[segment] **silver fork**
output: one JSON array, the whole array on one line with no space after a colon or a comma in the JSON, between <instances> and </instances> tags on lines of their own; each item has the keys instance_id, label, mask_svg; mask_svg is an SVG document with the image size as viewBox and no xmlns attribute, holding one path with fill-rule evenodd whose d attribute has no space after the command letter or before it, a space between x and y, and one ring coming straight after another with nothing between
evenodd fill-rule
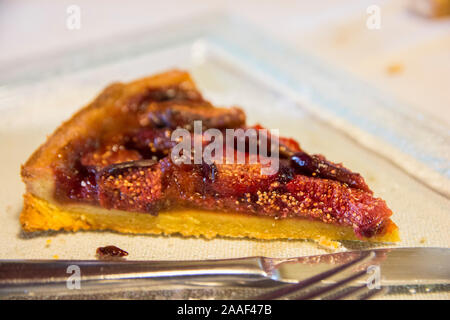
<instances>
[{"instance_id":1,"label":"silver fork","mask_svg":"<svg viewBox=\"0 0 450 320\"><path fill-rule=\"evenodd\" d=\"M450 292L450 248L393 248L391 249L374 249L366 251L352 251L307 257L285 258L252 257L235 259L191 261L111 261L77 260L0 260L0 298L15 297L25 295L35 298L49 295L55 297L76 295L105 294L130 291L143 292L164 291L164 295L171 290L189 297L190 292L207 288L206 292L213 292L206 298L230 298L237 299L237 293L242 291L241 299L251 297L258 299L328 299L371 298L377 294L384 293L383 288L370 290L363 278L369 267L378 267L380 272L380 286L389 290L407 288L412 285L429 291ZM74 278L73 267L79 269L79 289L73 291L69 285ZM234 295L226 296L227 288L232 288ZM268 292L267 294L255 296L260 292ZM150 297L146 293L143 298Z\"/></svg>"},{"instance_id":2,"label":"silver fork","mask_svg":"<svg viewBox=\"0 0 450 320\"><path fill-rule=\"evenodd\" d=\"M377 255L372 251L367 254L331 269L294 284L288 285L270 292L251 298L255 300L270 300L286 298L297 300L320 299L325 299L330 298L335 300L346 299L370 299L386 291L386 288L370 288L367 283L351 286L351 284L367 275L367 271L365 269L353 272L334 283L313 289L310 288L338 275L342 274L351 269L357 268L375 257Z\"/></svg>"}]
</instances>

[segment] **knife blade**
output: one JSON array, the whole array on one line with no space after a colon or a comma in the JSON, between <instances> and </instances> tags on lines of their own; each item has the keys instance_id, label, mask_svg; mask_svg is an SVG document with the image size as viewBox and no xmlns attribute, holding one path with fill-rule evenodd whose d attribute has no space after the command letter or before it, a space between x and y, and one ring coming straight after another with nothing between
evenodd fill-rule
<instances>
[{"instance_id":1,"label":"knife blade","mask_svg":"<svg viewBox=\"0 0 450 320\"><path fill-rule=\"evenodd\" d=\"M450 249L444 248L393 248L391 249L385 249L367 250L375 253L374 258L362 265L358 266L359 270L371 267L379 267L380 279L382 285L405 285L450 284ZM351 251L345 252L283 260L279 261L276 267L282 276L283 281L296 282L312 276L319 272L327 270L334 266L342 264L359 257L368 251Z\"/></svg>"}]
</instances>

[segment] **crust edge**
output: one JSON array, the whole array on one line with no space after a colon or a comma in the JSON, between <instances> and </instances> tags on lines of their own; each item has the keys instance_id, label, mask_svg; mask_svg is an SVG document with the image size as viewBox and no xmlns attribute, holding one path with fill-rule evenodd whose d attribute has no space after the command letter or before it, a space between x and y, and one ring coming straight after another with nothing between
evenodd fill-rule
<instances>
[{"instance_id":1,"label":"crust edge","mask_svg":"<svg viewBox=\"0 0 450 320\"><path fill-rule=\"evenodd\" d=\"M109 119L115 115L122 114L121 105L126 103L129 99L134 97L137 93L149 88L155 88L176 83L184 83L192 88L196 87L188 72L176 69L172 70L135 80L126 84L118 82L109 85L91 102L78 111L54 130L52 134L48 136L46 141L38 147L21 167L21 177L26 186L27 191L45 199L51 199L53 193L54 187L52 166L56 165L61 161L57 155L68 143L81 137L95 136L102 126L98 123L108 123ZM124 117L115 117L121 119Z\"/></svg>"}]
</instances>

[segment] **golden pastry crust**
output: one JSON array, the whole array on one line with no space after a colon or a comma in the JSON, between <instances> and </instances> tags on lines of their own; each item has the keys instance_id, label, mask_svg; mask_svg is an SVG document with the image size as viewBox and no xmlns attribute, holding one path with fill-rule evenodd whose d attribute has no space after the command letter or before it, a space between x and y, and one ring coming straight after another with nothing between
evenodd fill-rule
<instances>
[{"instance_id":1,"label":"golden pastry crust","mask_svg":"<svg viewBox=\"0 0 450 320\"><path fill-rule=\"evenodd\" d=\"M145 213L129 212L118 210L109 210L80 205L62 207L58 205L36 197L30 194L25 194L24 209L20 218L24 231L57 230L75 231L82 230L111 230L123 233L138 234L179 234L185 236L212 238L219 236L238 238L249 238L269 240L278 239L310 239L320 242L332 240L362 240L356 237L352 228L323 223L319 221L315 221L298 218L291 218L275 220L270 217L253 216L245 214L215 212L200 210L189 210L160 212L156 217ZM384 235L363 239L370 242L395 242L399 241L398 229L392 221L389 230Z\"/></svg>"}]
</instances>

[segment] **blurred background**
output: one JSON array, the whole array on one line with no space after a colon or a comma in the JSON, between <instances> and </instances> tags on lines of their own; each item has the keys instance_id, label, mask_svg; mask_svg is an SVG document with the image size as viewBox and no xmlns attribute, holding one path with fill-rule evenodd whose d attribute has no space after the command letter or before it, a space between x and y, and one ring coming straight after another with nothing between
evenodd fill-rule
<instances>
[{"instance_id":1,"label":"blurred background","mask_svg":"<svg viewBox=\"0 0 450 320\"><path fill-rule=\"evenodd\" d=\"M125 35L140 30L150 29L213 12L226 12L240 17L255 25L271 36L282 40L292 47L307 51L395 96L414 108L450 126L450 18L450 0L320 0L308 1L280 0L276 1L256 0L222 1L216 0L203 1L197 0L186 1L88 0L0 0L0 68L13 65L25 59L42 56L49 53L83 45L94 45L101 39ZM70 16L78 14L73 8L79 9L79 25L72 28L68 25Z\"/></svg>"}]
</instances>

